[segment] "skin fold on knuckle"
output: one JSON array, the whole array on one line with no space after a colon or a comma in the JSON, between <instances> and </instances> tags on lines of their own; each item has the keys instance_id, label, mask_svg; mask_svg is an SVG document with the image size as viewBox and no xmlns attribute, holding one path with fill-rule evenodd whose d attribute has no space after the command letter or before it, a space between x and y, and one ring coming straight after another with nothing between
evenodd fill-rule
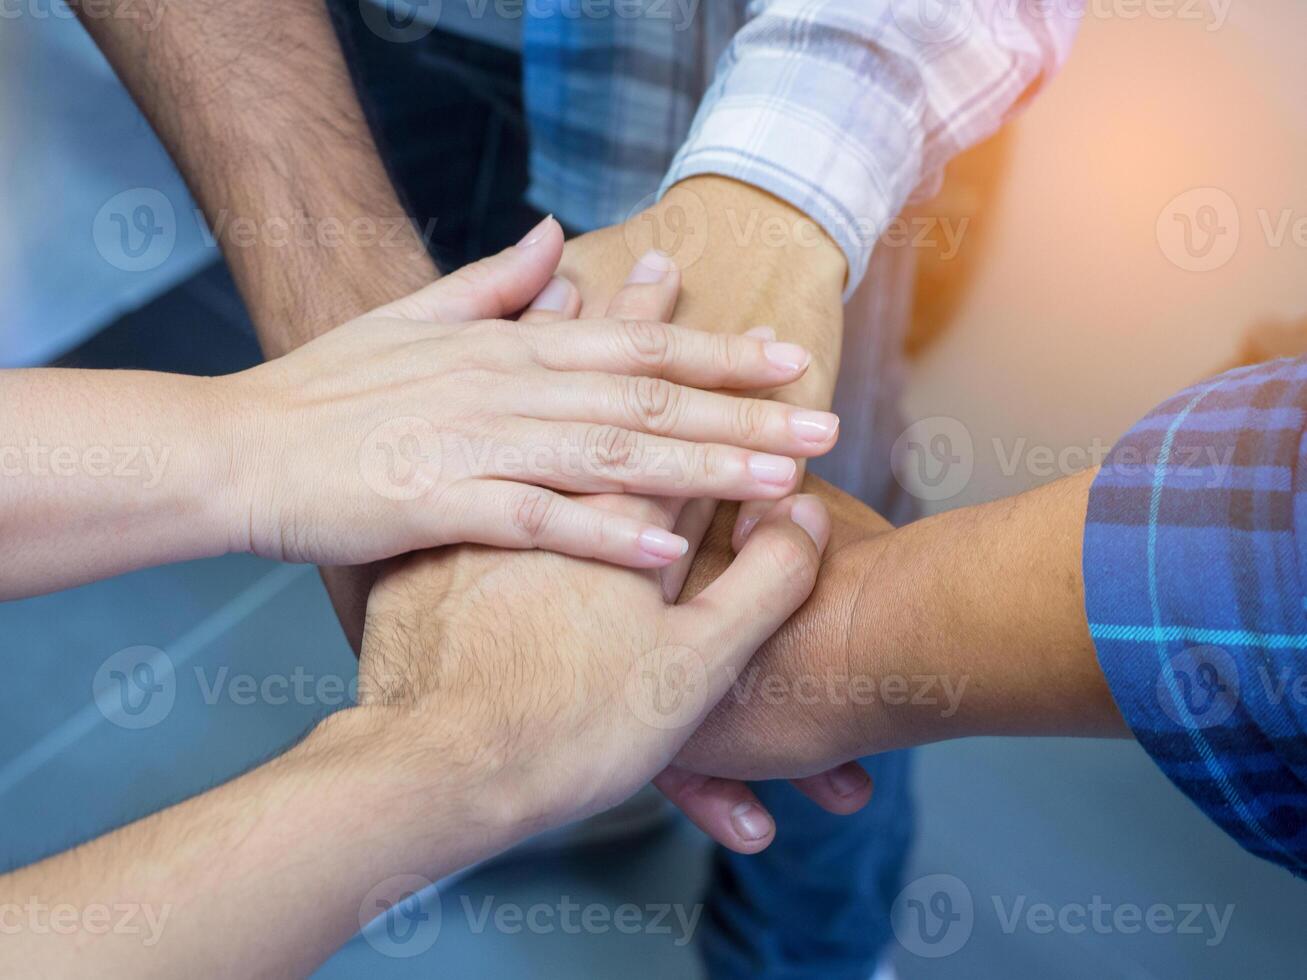
<instances>
[{"instance_id":1,"label":"skin fold on knuckle","mask_svg":"<svg viewBox=\"0 0 1307 980\"><path fill-rule=\"evenodd\" d=\"M539 543L552 525L556 515L557 501L554 496L546 491L534 489L525 489L515 494L510 504L509 522L519 539L525 543L533 546Z\"/></svg>"},{"instance_id":2,"label":"skin fold on knuckle","mask_svg":"<svg viewBox=\"0 0 1307 980\"><path fill-rule=\"evenodd\" d=\"M681 418L682 400L679 388L663 379L648 377L636 377L629 380L626 387L625 398L627 414L635 426L657 434L664 435L674 430Z\"/></svg>"},{"instance_id":3,"label":"skin fold on knuckle","mask_svg":"<svg viewBox=\"0 0 1307 980\"><path fill-rule=\"evenodd\" d=\"M618 322L618 335L625 350L632 362L648 372L660 375L665 371L673 353L673 340L670 332L662 325L644 320L622 320Z\"/></svg>"},{"instance_id":4,"label":"skin fold on knuckle","mask_svg":"<svg viewBox=\"0 0 1307 980\"><path fill-rule=\"evenodd\" d=\"M585 459L590 470L598 477L621 482L627 479L637 470L640 456L638 434L630 430L615 426L602 425L590 427L585 436Z\"/></svg>"}]
</instances>

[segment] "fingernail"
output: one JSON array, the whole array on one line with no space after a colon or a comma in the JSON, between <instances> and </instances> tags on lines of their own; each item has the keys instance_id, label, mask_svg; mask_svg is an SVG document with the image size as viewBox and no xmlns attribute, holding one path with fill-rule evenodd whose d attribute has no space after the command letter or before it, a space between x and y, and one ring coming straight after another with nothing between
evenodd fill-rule
<instances>
[{"instance_id":1,"label":"fingernail","mask_svg":"<svg viewBox=\"0 0 1307 980\"><path fill-rule=\"evenodd\" d=\"M751 517L744 520L740 525L738 536L739 541L742 546L759 522L759 517Z\"/></svg>"},{"instance_id":2,"label":"fingernail","mask_svg":"<svg viewBox=\"0 0 1307 980\"><path fill-rule=\"evenodd\" d=\"M554 277L550 281L531 303L529 309L537 311L552 312L562 312L567 306L572 294L572 283L560 277Z\"/></svg>"},{"instance_id":3,"label":"fingernail","mask_svg":"<svg viewBox=\"0 0 1307 980\"><path fill-rule=\"evenodd\" d=\"M772 831L772 822L762 809L754 803L740 803L732 810L731 821L738 835L744 840L755 841L766 838Z\"/></svg>"},{"instance_id":4,"label":"fingernail","mask_svg":"<svg viewBox=\"0 0 1307 980\"><path fill-rule=\"evenodd\" d=\"M797 470L797 465L792 458L761 454L753 454L748 461L748 468L753 477L760 482L773 485L786 485L792 481Z\"/></svg>"},{"instance_id":5,"label":"fingernail","mask_svg":"<svg viewBox=\"0 0 1307 980\"><path fill-rule=\"evenodd\" d=\"M764 345L764 355L769 362L776 366L792 372L802 371L810 362L810 355L804 348L796 344L780 342L769 342Z\"/></svg>"},{"instance_id":6,"label":"fingernail","mask_svg":"<svg viewBox=\"0 0 1307 980\"><path fill-rule=\"evenodd\" d=\"M675 266L671 258L657 250L651 250L641 257L632 270L627 281L627 285L650 284L661 282Z\"/></svg>"},{"instance_id":7,"label":"fingernail","mask_svg":"<svg viewBox=\"0 0 1307 980\"><path fill-rule=\"evenodd\" d=\"M827 442L837 434L839 426L839 418L833 413L803 410L790 412L789 422L791 430L802 440L817 443Z\"/></svg>"},{"instance_id":8,"label":"fingernail","mask_svg":"<svg viewBox=\"0 0 1307 980\"><path fill-rule=\"evenodd\" d=\"M771 341L776 340L777 335L775 329L769 326L757 326L745 332L744 336L762 340Z\"/></svg>"},{"instance_id":9,"label":"fingernail","mask_svg":"<svg viewBox=\"0 0 1307 980\"><path fill-rule=\"evenodd\" d=\"M548 232L554 220L552 214L546 217L536 226L523 237L516 247L523 249L532 247L544 238Z\"/></svg>"},{"instance_id":10,"label":"fingernail","mask_svg":"<svg viewBox=\"0 0 1307 980\"><path fill-rule=\"evenodd\" d=\"M862 792L869 782L869 778L865 771L859 766L842 766L829 774L828 779L834 791L842 797L848 797Z\"/></svg>"},{"instance_id":11,"label":"fingernail","mask_svg":"<svg viewBox=\"0 0 1307 980\"><path fill-rule=\"evenodd\" d=\"M791 508L790 516L792 521L804 530L819 548L822 546L827 530L827 516L823 507L815 497L805 495L797 498Z\"/></svg>"},{"instance_id":12,"label":"fingernail","mask_svg":"<svg viewBox=\"0 0 1307 980\"><path fill-rule=\"evenodd\" d=\"M639 537L639 543L643 551L658 558L672 560L678 559L685 555L688 550L688 542L684 538L661 529L651 528L642 532Z\"/></svg>"}]
</instances>

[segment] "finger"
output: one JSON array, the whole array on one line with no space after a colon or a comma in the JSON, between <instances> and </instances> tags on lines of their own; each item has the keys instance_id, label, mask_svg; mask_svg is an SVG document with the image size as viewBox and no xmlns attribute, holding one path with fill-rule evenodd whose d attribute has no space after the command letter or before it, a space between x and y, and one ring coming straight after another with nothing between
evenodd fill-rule
<instances>
[{"instance_id":1,"label":"finger","mask_svg":"<svg viewBox=\"0 0 1307 980\"><path fill-rule=\"evenodd\" d=\"M676 602L681 595L699 549L716 513L717 502L706 499L688 503L673 529L688 541L689 547L685 556L660 571L659 578L666 602ZM763 341L774 341L778 338L775 329L765 325L752 328L743 335ZM770 504L759 502L745 502L744 506L756 506L759 519ZM803 468L801 463L799 469L802 474Z\"/></svg>"},{"instance_id":2,"label":"finger","mask_svg":"<svg viewBox=\"0 0 1307 980\"><path fill-rule=\"evenodd\" d=\"M546 218L522 239L520 243L497 254L458 269L415 293L385 306L376 314L441 322L459 322L501 318L516 314L529 304L548 283L558 267L564 244L562 228L551 216Z\"/></svg>"},{"instance_id":3,"label":"finger","mask_svg":"<svg viewBox=\"0 0 1307 980\"><path fill-rule=\"evenodd\" d=\"M518 319L518 323L533 324L542 324L563 321L574 320L580 312L582 300L579 292L573 283L560 276L554 276Z\"/></svg>"},{"instance_id":4,"label":"finger","mask_svg":"<svg viewBox=\"0 0 1307 980\"><path fill-rule=\"evenodd\" d=\"M725 500L780 499L795 490L798 467L791 457L751 451L723 444L691 442L651 435L612 425L518 419L503 424L499 444L518 450L483 453L477 475L535 483L574 493L635 493L669 497L713 496Z\"/></svg>"},{"instance_id":5,"label":"finger","mask_svg":"<svg viewBox=\"0 0 1307 980\"><path fill-rule=\"evenodd\" d=\"M549 375L549 389L534 388L517 391L513 406L520 415L551 421L582 421L619 426L645 433L696 442L715 442L803 458L822 455L834 448L839 432L839 418L832 413L811 411L779 402L707 392L655 378L610 375L592 372Z\"/></svg>"},{"instance_id":6,"label":"finger","mask_svg":"<svg viewBox=\"0 0 1307 980\"><path fill-rule=\"evenodd\" d=\"M765 502L755 501L743 502L738 512L732 535L732 546L736 554L742 549L749 535L757 524L765 515L769 509Z\"/></svg>"},{"instance_id":7,"label":"finger","mask_svg":"<svg viewBox=\"0 0 1307 980\"><path fill-rule=\"evenodd\" d=\"M742 549L750 534L762 518L766 516L772 505L767 501L758 500L741 502L732 533L732 549L737 553ZM805 469L802 460L798 460L800 486L801 485Z\"/></svg>"},{"instance_id":8,"label":"finger","mask_svg":"<svg viewBox=\"0 0 1307 980\"><path fill-rule=\"evenodd\" d=\"M774 819L746 784L737 781L699 775L670 767L654 779L652 783L700 829L711 838L731 850L745 854L759 853L774 840L776 829Z\"/></svg>"},{"instance_id":9,"label":"finger","mask_svg":"<svg viewBox=\"0 0 1307 980\"><path fill-rule=\"evenodd\" d=\"M591 558L627 567L644 569L664 567L683 556L688 546L683 538L652 523L601 510L537 486L498 481L475 481L468 491L463 515L450 522L448 513L441 516L442 533L449 541L466 541L500 548L545 550L582 558Z\"/></svg>"},{"instance_id":10,"label":"finger","mask_svg":"<svg viewBox=\"0 0 1307 980\"><path fill-rule=\"evenodd\" d=\"M619 319L667 321L671 319L679 297L681 282L680 271L670 257L656 250L651 250L638 260L623 287L611 300L607 312L608 317Z\"/></svg>"},{"instance_id":11,"label":"finger","mask_svg":"<svg viewBox=\"0 0 1307 980\"><path fill-rule=\"evenodd\" d=\"M848 815L862 809L870 801L873 791L873 781L861 764L855 761L813 776L792 780L792 784L814 802L829 812L841 815Z\"/></svg>"},{"instance_id":12,"label":"finger","mask_svg":"<svg viewBox=\"0 0 1307 980\"><path fill-rule=\"evenodd\" d=\"M747 660L805 601L815 585L821 557L830 536L830 517L820 499L811 495L801 495L781 502L759 523L743 549L728 568L697 597L671 611L689 636L695 636L698 648L710 652L715 661L708 666L717 672L716 683L724 688L735 668Z\"/></svg>"},{"instance_id":13,"label":"finger","mask_svg":"<svg viewBox=\"0 0 1307 980\"><path fill-rule=\"evenodd\" d=\"M608 319L546 324L522 334L538 364L559 371L595 371L614 374L651 376L704 389L760 389L785 385L802 376L812 360L808 352L798 345L765 340L755 337L715 334L647 319L631 320Z\"/></svg>"},{"instance_id":14,"label":"finger","mask_svg":"<svg viewBox=\"0 0 1307 980\"><path fill-rule=\"evenodd\" d=\"M686 502L677 519L673 530L688 542L687 554L660 571L659 577L665 601L672 603L678 599L686 581L695 556L714 517L719 502L711 498L699 498Z\"/></svg>"}]
</instances>

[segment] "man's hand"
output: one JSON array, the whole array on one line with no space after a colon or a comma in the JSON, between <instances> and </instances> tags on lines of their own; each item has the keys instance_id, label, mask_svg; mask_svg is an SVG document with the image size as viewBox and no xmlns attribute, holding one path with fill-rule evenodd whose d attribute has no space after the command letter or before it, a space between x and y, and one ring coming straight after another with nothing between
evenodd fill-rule
<instances>
[{"instance_id":1,"label":"man's hand","mask_svg":"<svg viewBox=\"0 0 1307 980\"><path fill-rule=\"evenodd\" d=\"M874 750L871 709L860 709L852 688L851 667L855 662L863 674L858 683L871 679L877 665L850 660L857 647L849 633L852 612L862 598L861 589L876 542L894 529L880 515L823 481L809 475L803 490L823 499L832 517L832 535L812 598L763 645L677 759L677 766L688 771L740 779L800 778L818 775ZM690 599L711 583L731 561L732 507L723 506L704 540L682 595Z\"/></svg>"},{"instance_id":2,"label":"man's hand","mask_svg":"<svg viewBox=\"0 0 1307 980\"><path fill-rule=\"evenodd\" d=\"M1098 663L1084 612L1081 548L1091 471L1012 498L938 515L896 530L862 505L809 476L805 489L825 499L833 517L832 536L820 577L809 602L762 648L657 785L714 837L729 831L711 817L713 808L742 789L737 779L793 778L807 794L837 811L839 798L865 795L866 777L845 760L946 739L978 735L1051 735L1116 736L1127 734ZM693 595L729 561L728 526L720 522L699 554L685 595Z\"/></svg>"},{"instance_id":3,"label":"man's hand","mask_svg":"<svg viewBox=\"0 0 1307 980\"><path fill-rule=\"evenodd\" d=\"M843 324L842 292L848 267L842 252L818 225L788 204L752 186L722 177L703 175L678 183L657 203L624 223L575 238L566 245L560 273L578 285L582 298L581 316L603 315L627 277L631 261L655 249L669 257L680 272L682 291L673 322L711 332L740 334L757 327L770 327L780 339L802 345L813 354L813 364L802 379L767 394L797 407L824 411L830 407L838 374ZM671 510L679 519L675 529L691 541L691 554L713 515L713 506L701 503ZM664 574L665 592L674 598L689 566L686 560ZM747 504L741 511L736 545L766 508ZM644 271L648 282L657 279L662 271L654 265Z\"/></svg>"},{"instance_id":4,"label":"man's hand","mask_svg":"<svg viewBox=\"0 0 1307 980\"><path fill-rule=\"evenodd\" d=\"M788 204L754 187L721 176L694 177L673 187L662 200L624 223L575 238L566 245L560 273L577 285L582 297L581 317L603 315L626 280L632 262L654 249L669 257L680 271L682 286L675 322L716 333L740 333L760 325L772 326L782 338L813 351L814 363L805 378L780 390L791 403L817 409L829 408L837 375L843 324L841 296L847 269L843 253L818 225Z\"/></svg>"},{"instance_id":5,"label":"man's hand","mask_svg":"<svg viewBox=\"0 0 1307 980\"><path fill-rule=\"evenodd\" d=\"M471 769L485 774L479 794L523 836L615 806L663 769L702 721L755 650L808 597L828 535L829 519L820 501L806 495L776 504L730 567L690 603L668 606L651 575L538 552L512 557L474 545L412 556L382 576L371 596L360 667L360 703L392 711L396 723L412 733L414 758L421 757L430 718L456 718L474 752ZM770 826L755 827L754 840L770 836Z\"/></svg>"}]
</instances>

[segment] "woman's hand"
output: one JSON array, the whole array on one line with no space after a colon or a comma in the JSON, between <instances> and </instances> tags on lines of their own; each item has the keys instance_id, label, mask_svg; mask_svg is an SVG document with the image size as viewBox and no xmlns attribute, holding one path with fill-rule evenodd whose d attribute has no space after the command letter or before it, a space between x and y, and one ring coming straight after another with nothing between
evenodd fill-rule
<instances>
[{"instance_id":1,"label":"woman's hand","mask_svg":"<svg viewBox=\"0 0 1307 980\"><path fill-rule=\"evenodd\" d=\"M353 565L454 542L543 549L643 568L665 566L685 553L685 540L652 524L591 507L557 493L627 492L727 499L777 499L793 491L798 475L794 460L824 454L834 445L838 421L832 415L696 389L769 389L803 376L810 358L801 348L752 338L717 336L664 324L610 320L522 324L500 320L430 323L433 311L455 309L470 290L491 288L531 262L530 249L518 246L436 283L421 293L345 325L278 360L217 382L229 417L235 419L229 500L234 548L281 560ZM546 293L556 309L579 305L573 289L556 279Z\"/></svg>"}]
</instances>

